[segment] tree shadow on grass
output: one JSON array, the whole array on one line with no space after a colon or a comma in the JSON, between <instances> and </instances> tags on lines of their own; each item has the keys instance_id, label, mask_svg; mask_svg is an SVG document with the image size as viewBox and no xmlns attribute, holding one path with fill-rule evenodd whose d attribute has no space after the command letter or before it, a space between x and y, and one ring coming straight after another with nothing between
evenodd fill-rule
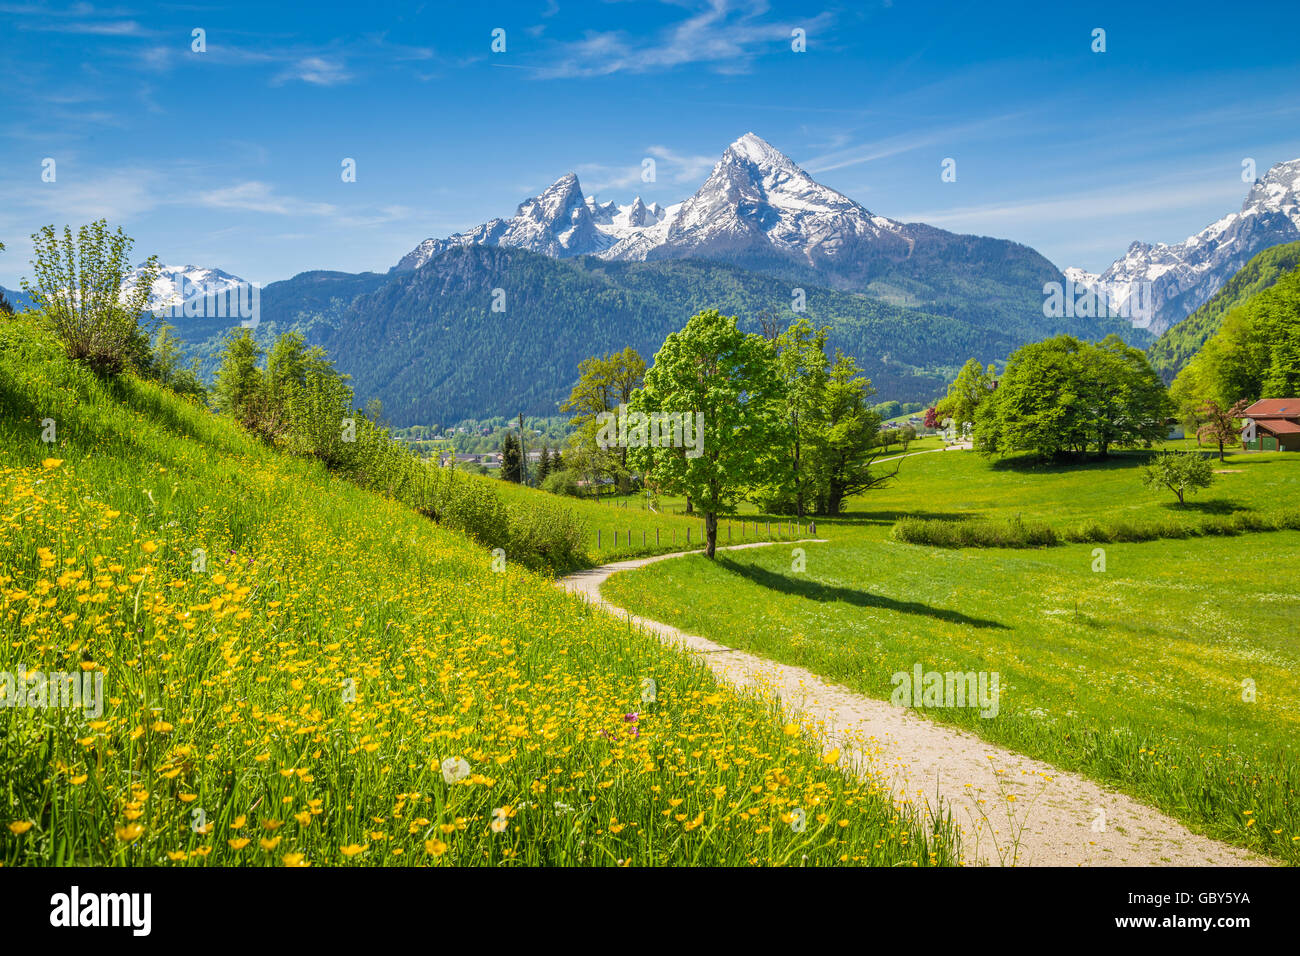
<instances>
[{"instance_id":1,"label":"tree shadow on grass","mask_svg":"<svg viewBox=\"0 0 1300 956\"><path fill-rule=\"evenodd\" d=\"M990 466L993 471L1006 471L1041 474L1061 474L1085 471L1105 471L1129 469L1147 462L1158 452L1154 449L1124 449L1110 452L1105 458L1097 457L1094 452L1084 456L1076 455L1064 455L1058 458L1043 458L1031 453L1024 453L991 459Z\"/></svg>"},{"instance_id":2,"label":"tree shadow on grass","mask_svg":"<svg viewBox=\"0 0 1300 956\"><path fill-rule=\"evenodd\" d=\"M1175 514L1195 513L1211 515L1230 515L1235 513L1255 510L1249 506L1221 499L1214 499L1197 501L1188 499L1183 505L1175 501L1162 502L1160 507Z\"/></svg>"},{"instance_id":3,"label":"tree shadow on grass","mask_svg":"<svg viewBox=\"0 0 1300 956\"><path fill-rule=\"evenodd\" d=\"M917 602L899 601L857 589L839 587L784 575L719 555L716 559L718 565L765 588L821 602L843 601L855 606L875 608L925 616L955 624L962 624L977 628L1010 629L1001 622L973 617L954 611L933 607Z\"/></svg>"}]
</instances>

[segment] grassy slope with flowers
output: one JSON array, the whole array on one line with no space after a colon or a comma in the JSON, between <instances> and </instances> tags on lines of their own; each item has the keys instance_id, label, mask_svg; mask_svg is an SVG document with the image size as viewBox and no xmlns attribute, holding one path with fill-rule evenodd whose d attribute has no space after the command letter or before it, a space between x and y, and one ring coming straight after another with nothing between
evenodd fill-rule
<instances>
[{"instance_id":1,"label":"grassy slope with flowers","mask_svg":"<svg viewBox=\"0 0 1300 956\"><path fill-rule=\"evenodd\" d=\"M943 864L956 859L948 830L901 818L882 793L823 755L819 728L782 725L766 704L718 686L707 668L560 593L546 578L514 567L493 574L489 553L400 505L328 476L318 465L273 452L217 416L133 377L103 382L66 360L58 343L29 317L0 324L0 672L101 671L106 701L97 720L75 710L19 706L0 710L0 860L5 864L259 865L408 864ZM450 784L440 765L452 757L468 767ZM57 444L41 443L42 419L56 422ZM193 571L196 548L207 552L206 572ZM654 702L641 702L647 677L657 684ZM806 813L806 830L790 826L796 808Z\"/></svg>"}]
</instances>

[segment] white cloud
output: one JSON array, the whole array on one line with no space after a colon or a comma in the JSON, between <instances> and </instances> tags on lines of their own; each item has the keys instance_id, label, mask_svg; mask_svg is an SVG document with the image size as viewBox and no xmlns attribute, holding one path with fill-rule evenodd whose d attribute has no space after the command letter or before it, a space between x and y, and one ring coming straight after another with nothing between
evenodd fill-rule
<instances>
[{"instance_id":1,"label":"white cloud","mask_svg":"<svg viewBox=\"0 0 1300 956\"><path fill-rule=\"evenodd\" d=\"M769 9L765 0L706 0L695 13L645 39L619 31L589 31L583 39L557 46L554 63L537 71L539 78L554 78L603 76L621 72L642 73L664 70L692 63L706 63L719 73L747 73L754 58L765 52L788 51L793 27L805 28L810 39L831 21L829 13L782 23L763 20Z\"/></svg>"},{"instance_id":2,"label":"white cloud","mask_svg":"<svg viewBox=\"0 0 1300 956\"><path fill-rule=\"evenodd\" d=\"M1052 227L1061 233L1069 233L1067 223L1111 219L1127 215L1160 213L1202 207L1208 202L1223 203L1225 213L1240 203L1246 187L1229 179L1222 183L1193 183L1160 188L1147 184L1119 189L1103 189L1060 197L1047 197L974 206L908 212L897 218L951 228L970 228L994 224L999 228L1031 226Z\"/></svg>"},{"instance_id":3,"label":"white cloud","mask_svg":"<svg viewBox=\"0 0 1300 956\"><path fill-rule=\"evenodd\" d=\"M280 215L298 215L333 216L337 208L331 204L302 200L278 194L271 184L259 181L247 181L236 185L201 192L196 196L197 204L211 208L245 210Z\"/></svg>"},{"instance_id":4,"label":"white cloud","mask_svg":"<svg viewBox=\"0 0 1300 956\"><path fill-rule=\"evenodd\" d=\"M340 60L320 56L309 56L297 60L283 70L273 79L273 83L281 83L293 80L299 80L313 85L326 86L338 85L349 81L352 77Z\"/></svg>"}]
</instances>

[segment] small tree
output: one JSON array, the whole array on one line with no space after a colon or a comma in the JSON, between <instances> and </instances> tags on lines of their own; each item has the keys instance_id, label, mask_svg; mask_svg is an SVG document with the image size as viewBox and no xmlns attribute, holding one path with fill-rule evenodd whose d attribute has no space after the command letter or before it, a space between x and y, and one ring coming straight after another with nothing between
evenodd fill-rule
<instances>
[{"instance_id":1,"label":"small tree","mask_svg":"<svg viewBox=\"0 0 1300 956\"><path fill-rule=\"evenodd\" d=\"M120 229L110 234L106 221L102 219L80 227L74 239L71 228L65 226L61 240L51 224L32 236L35 257L32 261L35 288L24 279L21 286L32 298L36 308L47 316L73 358L84 361L99 373L110 374L147 359L154 322L152 318L141 325L159 268L156 256L151 256L140 269L132 286L126 286L131 269L129 255L133 242Z\"/></svg>"},{"instance_id":2,"label":"small tree","mask_svg":"<svg viewBox=\"0 0 1300 956\"><path fill-rule=\"evenodd\" d=\"M1212 399L1208 399L1199 407L1199 413L1207 419L1196 431L1198 443L1203 439L1218 443L1220 461L1224 461L1225 444L1235 442L1239 436L1239 426L1237 422L1243 415L1249 403L1245 401L1239 401L1227 409Z\"/></svg>"},{"instance_id":3,"label":"small tree","mask_svg":"<svg viewBox=\"0 0 1300 956\"><path fill-rule=\"evenodd\" d=\"M1156 455L1144 469L1143 480L1147 487L1158 489L1162 487L1172 490L1182 506L1186 492L1209 487L1213 478L1213 471L1209 460L1194 452L1165 452Z\"/></svg>"},{"instance_id":4,"label":"small tree","mask_svg":"<svg viewBox=\"0 0 1300 956\"><path fill-rule=\"evenodd\" d=\"M935 405L936 419L951 419L956 434L960 436L968 426L972 426L980 407L992 392L996 369L992 364L985 368L973 357L965 364L949 387L947 395Z\"/></svg>"}]
</instances>

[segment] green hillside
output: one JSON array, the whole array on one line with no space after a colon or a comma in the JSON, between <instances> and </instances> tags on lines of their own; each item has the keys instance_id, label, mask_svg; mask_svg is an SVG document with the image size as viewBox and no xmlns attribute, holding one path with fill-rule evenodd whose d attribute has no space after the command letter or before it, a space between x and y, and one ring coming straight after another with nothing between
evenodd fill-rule
<instances>
[{"instance_id":1,"label":"green hillside","mask_svg":"<svg viewBox=\"0 0 1300 956\"><path fill-rule=\"evenodd\" d=\"M60 343L36 320L0 320L0 670L27 681L25 703L8 708L0 741L6 786L0 802L0 861L7 865L374 865L919 864L955 862L950 840L900 816L882 794L839 768L815 728L783 727L764 703L723 689L703 665L561 593L548 578L511 564L494 572L489 551L398 503L327 473L319 464L272 450L227 420L134 376L100 379L67 359ZM39 686L37 675L77 674L103 682L97 708L48 707L57 684ZM807 808L807 830L788 824L794 809Z\"/></svg>"},{"instance_id":2,"label":"green hillside","mask_svg":"<svg viewBox=\"0 0 1300 956\"><path fill-rule=\"evenodd\" d=\"M1153 367L1170 383L1221 325L1226 314L1241 303L1277 282L1280 277L1300 267L1300 241L1271 247L1255 255L1207 302L1181 322L1168 329L1148 350Z\"/></svg>"}]
</instances>

